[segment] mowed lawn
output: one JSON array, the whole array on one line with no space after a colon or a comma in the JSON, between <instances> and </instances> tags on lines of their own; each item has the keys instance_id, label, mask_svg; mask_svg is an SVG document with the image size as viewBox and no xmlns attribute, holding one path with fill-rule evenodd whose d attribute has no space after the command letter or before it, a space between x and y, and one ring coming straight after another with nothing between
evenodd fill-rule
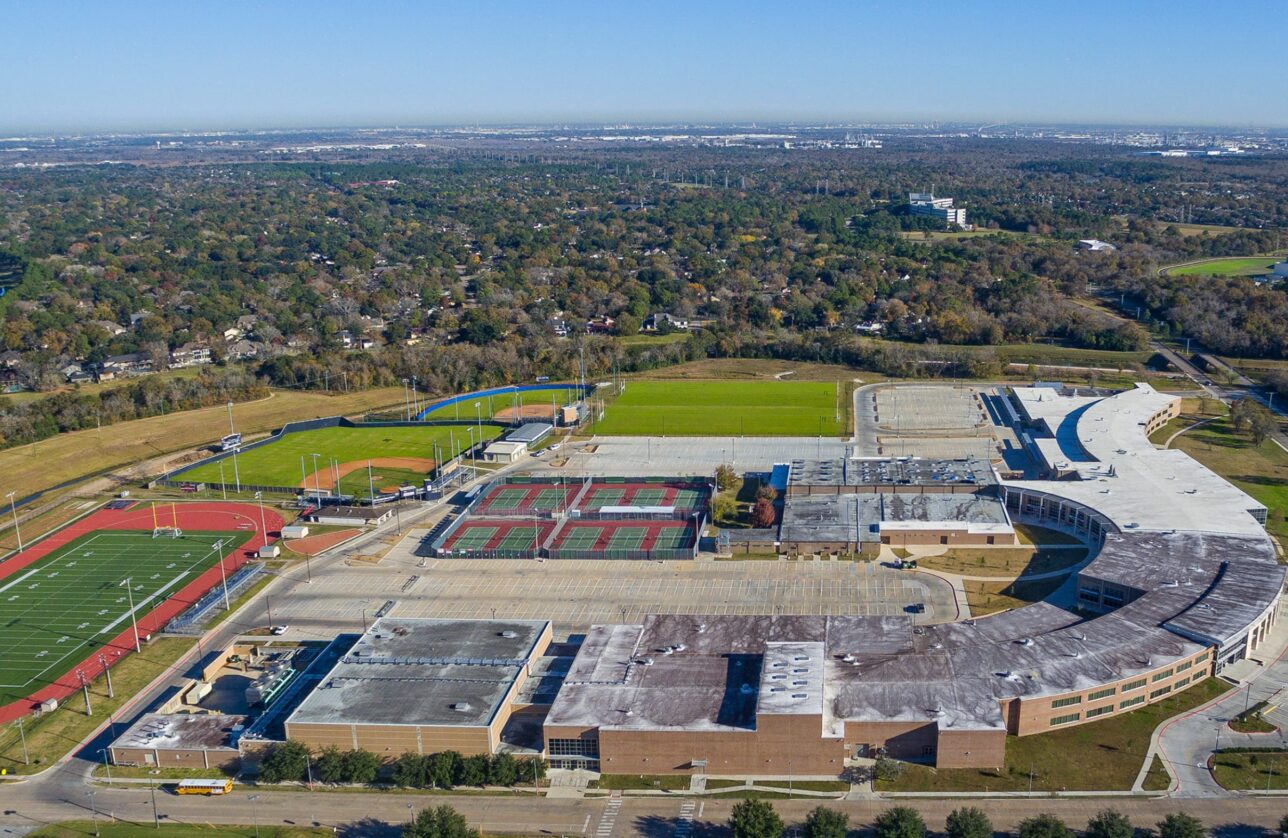
<instances>
[{"instance_id":1,"label":"mowed lawn","mask_svg":"<svg viewBox=\"0 0 1288 838\"><path fill-rule=\"evenodd\" d=\"M121 583L129 577L136 617L145 615L217 563L220 553L227 555L251 537L249 532L187 532L180 538L153 538L149 531L99 531L74 540L61 549L0 580L0 703L20 699L54 682L84 660L88 654L130 627L130 595Z\"/></svg>"},{"instance_id":2,"label":"mowed lawn","mask_svg":"<svg viewBox=\"0 0 1288 838\"><path fill-rule=\"evenodd\" d=\"M430 412L424 418L430 420L463 419L467 420L479 417L487 419L508 408L535 405L549 407L552 403L561 406L577 401L579 397L574 391L564 388L543 388L535 390L515 391L474 398L467 398L452 404L441 407Z\"/></svg>"},{"instance_id":3,"label":"mowed lawn","mask_svg":"<svg viewBox=\"0 0 1288 838\"><path fill-rule=\"evenodd\" d=\"M314 453L319 471L326 472L333 460L341 464L380 458L415 458L431 461L435 458L435 444L443 460L469 447L471 438L493 439L501 433L500 427L478 426L370 427L338 427L289 433L276 442L246 450L237 456L237 471L243 484L296 487L304 478L302 471L311 476L314 469ZM179 480L218 483L221 477L220 464L216 462L203 465L176 476ZM231 485L234 480L234 465L231 457L223 461L223 481Z\"/></svg>"},{"instance_id":4,"label":"mowed lawn","mask_svg":"<svg viewBox=\"0 0 1288 838\"><path fill-rule=\"evenodd\" d=\"M1198 262L1167 269L1167 274L1175 276L1247 276L1268 274L1278 258L1274 256L1258 256L1254 257L1218 259Z\"/></svg>"},{"instance_id":5,"label":"mowed lawn","mask_svg":"<svg viewBox=\"0 0 1288 838\"><path fill-rule=\"evenodd\" d=\"M837 436L846 433L844 403L838 402L839 382L701 380L636 380L627 382L626 391L608 404L604 418L594 424L593 432L601 435L654 435L654 436ZM840 401L848 397L841 391Z\"/></svg>"}]
</instances>

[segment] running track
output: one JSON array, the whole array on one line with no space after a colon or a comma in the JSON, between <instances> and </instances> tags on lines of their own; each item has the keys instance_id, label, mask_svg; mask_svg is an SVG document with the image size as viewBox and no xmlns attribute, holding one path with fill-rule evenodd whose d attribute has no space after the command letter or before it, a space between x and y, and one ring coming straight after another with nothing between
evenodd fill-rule
<instances>
[{"instance_id":1,"label":"running track","mask_svg":"<svg viewBox=\"0 0 1288 838\"><path fill-rule=\"evenodd\" d=\"M186 530L250 532L252 536L241 548L226 555L223 561L225 572L230 574L245 564L261 546L276 540L284 521L280 515L265 507L263 512L267 535L260 532L260 508L254 504L205 502L190 503L178 502L174 506L180 528ZM152 506L141 503L124 510L101 509L51 534L0 564L0 580L20 571L39 560L61 549L76 539L99 530L153 530ZM119 635L91 652L89 657L71 667L59 679L22 700L0 707L0 723L11 722L37 708L42 701L52 697L61 701L80 688L74 674L78 669L91 679L101 675L104 668L97 659L101 653L111 666L133 650L133 628L128 626ZM217 563L192 582L137 619L140 635L152 634L218 584L223 576ZM172 525L170 506L157 506L157 516L163 526Z\"/></svg>"}]
</instances>

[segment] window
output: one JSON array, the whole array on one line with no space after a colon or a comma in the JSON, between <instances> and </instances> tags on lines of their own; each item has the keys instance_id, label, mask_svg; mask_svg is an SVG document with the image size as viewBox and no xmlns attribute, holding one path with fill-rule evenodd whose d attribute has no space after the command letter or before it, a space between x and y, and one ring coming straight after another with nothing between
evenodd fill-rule
<instances>
[{"instance_id":1,"label":"window","mask_svg":"<svg viewBox=\"0 0 1288 838\"><path fill-rule=\"evenodd\" d=\"M1173 688L1170 686L1166 686L1152 691L1149 696L1151 700L1158 698L1171 692Z\"/></svg>"},{"instance_id":2,"label":"window","mask_svg":"<svg viewBox=\"0 0 1288 838\"><path fill-rule=\"evenodd\" d=\"M947 536L941 536L939 543L942 545L946 545L950 542Z\"/></svg>"},{"instance_id":3,"label":"window","mask_svg":"<svg viewBox=\"0 0 1288 838\"><path fill-rule=\"evenodd\" d=\"M1178 680L1173 684L1173 688L1178 689L1190 683L1192 679L1190 675Z\"/></svg>"},{"instance_id":4,"label":"window","mask_svg":"<svg viewBox=\"0 0 1288 838\"><path fill-rule=\"evenodd\" d=\"M1174 673L1174 669L1167 669L1154 674L1151 678L1152 682L1158 682L1166 679L1172 676Z\"/></svg>"},{"instance_id":5,"label":"window","mask_svg":"<svg viewBox=\"0 0 1288 838\"><path fill-rule=\"evenodd\" d=\"M551 738L548 742L549 753L552 757L567 756L575 756L599 758L599 743L597 738L561 739Z\"/></svg>"},{"instance_id":6,"label":"window","mask_svg":"<svg viewBox=\"0 0 1288 838\"><path fill-rule=\"evenodd\" d=\"M1110 687L1090 693L1087 697L1088 701L1093 701L1105 698L1114 695L1116 691L1114 687Z\"/></svg>"},{"instance_id":7,"label":"window","mask_svg":"<svg viewBox=\"0 0 1288 838\"><path fill-rule=\"evenodd\" d=\"M1071 696L1064 698L1053 700L1051 705L1053 709L1079 704L1083 701L1081 696Z\"/></svg>"},{"instance_id":8,"label":"window","mask_svg":"<svg viewBox=\"0 0 1288 838\"><path fill-rule=\"evenodd\" d=\"M1187 670L1191 668L1194 662L1191 661L1187 661L1180 664L1175 667L1176 672L1182 672Z\"/></svg>"},{"instance_id":9,"label":"window","mask_svg":"<svg viewBox=\"0 0 1288 838\"><path fill-rule=\"evenodd\" d=\"M1146 679L1141 678L1137 680L1126 683L1121 688L1123 692L1125 692L1143 687L1146 683Z\"/></svg>"},{"instance_id":10,"label":"window","mask_svg":"<svg viewBox=\"0 0 1288 838\"><path fill-rule=\"evenodd\" d=\"M1057 726L1077 721L1080 719L1080 713L1074 713L1053 717L1050 721L1050 726Z\"/></svg>"},{"instance_id":11,"label":"window","mask_svg":"<svg viewBox=\"0 0 1288 838\"><path fill-rule=\"evenodd\" d=\"M1138 696L1124 700L1119 703L1119 709L1124 709L1144 702L1146 697L1142 696Z\"/></svg>"},{"instance_id":12,"label":"window","mask_svg":"<svg viewBox=\"0 0 1288 838\"><path fill-rule=\"evenodd\" d=\"M987 536L986 543L989 545L995 545L996 541L994 536Z\"/></svg>"},{"instance_id":13,"label":"window","mask_svg":"<svg viewBox=\"0 0 1288 838\"><path fill-rule=\"evenodd\" d=\"M1101 707L1090 709L1086 712L1086 716L1088 719L1100 716L1112 712L1114 709L1112 703Z\"/></svg>"}]
</instances>

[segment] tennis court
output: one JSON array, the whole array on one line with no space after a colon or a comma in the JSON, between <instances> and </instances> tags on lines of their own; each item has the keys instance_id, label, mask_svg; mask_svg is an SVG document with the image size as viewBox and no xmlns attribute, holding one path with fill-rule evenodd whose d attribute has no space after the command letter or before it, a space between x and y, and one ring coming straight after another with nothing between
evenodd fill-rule
<instances>
[{"instance_id":1,"label":"tennis court","mask_svg":"<svg viewBox=\"0 0 1288 838\"><path fill-rule=\"evenodd\" d=\"M0 581L0 703L28 697L72 671L97 649L112 663L125 650L111 647L112 640L132 628L132 617L136 620L177 595L223 557L231 555L252 535L248 532L185 532L180 538L154 538L147 532L103 530L82 536Z\"/></svg>"},{"instance_id":2,"label":"tennis court","mask_svg":"<svg viewBox=\"0 0 1288 838\"><path fill-rule=\"evenodd\" d=\"M582 487L582 483L527 482L500 484L485 491L475 508L475 514L480 516L495 515L506 516L548 512L567 509Z\"/></svg>"},{"instance_id":3,"label":"tennis court","mask_svg":"<svg viewBox=\"0 0 1288 838\"><path fill-rule=\"evenodd\" d=\"M679 509L696 510L705 508L708 491L691 487L691 483L638 482L629 484L594 485L577 506L587 510L596 510L609 506L670 506Z\"/></svg>"},{"instance_id":4,"label":"tennis court","mask_svg":"<svg viewBox=\"0 0 1288 838\"><path fill-rule=\"evenodd\" d=\"M657 550L688 550L696 544L694 524L682 521L601 521L591 522L569 522L556 536L550 547L552 555L563 553L582 553L584 558L605 557L626 552L645 553Z\"/></svg>"},{"instance_id":5,"label":"tennis court","mask_svg":"<svg viewBox=\"0 0 1288 838\"><path fill-rule=\"evenodd\" d=\"M441 554L467 556L482 554L516 558L535 554L553 529L554 523L548 520L466 520L436 548Z\"/></svg>"}]
</instances>

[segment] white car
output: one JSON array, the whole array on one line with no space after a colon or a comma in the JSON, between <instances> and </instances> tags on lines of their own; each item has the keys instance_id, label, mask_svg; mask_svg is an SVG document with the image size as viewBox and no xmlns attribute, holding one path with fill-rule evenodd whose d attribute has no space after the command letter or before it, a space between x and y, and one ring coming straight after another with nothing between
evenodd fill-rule
<instances>
[{"instance_id":1,"label":"white car","mask_svg":"<svg viewBox=\"0 0 1288 838\"><path fill-rule=\"evenodd\" d=\"M271 631L272 635L276 636L280 636L285 634L290 627L287 625L279 625L271 627Z\"/></svg>"}]
</instances>

